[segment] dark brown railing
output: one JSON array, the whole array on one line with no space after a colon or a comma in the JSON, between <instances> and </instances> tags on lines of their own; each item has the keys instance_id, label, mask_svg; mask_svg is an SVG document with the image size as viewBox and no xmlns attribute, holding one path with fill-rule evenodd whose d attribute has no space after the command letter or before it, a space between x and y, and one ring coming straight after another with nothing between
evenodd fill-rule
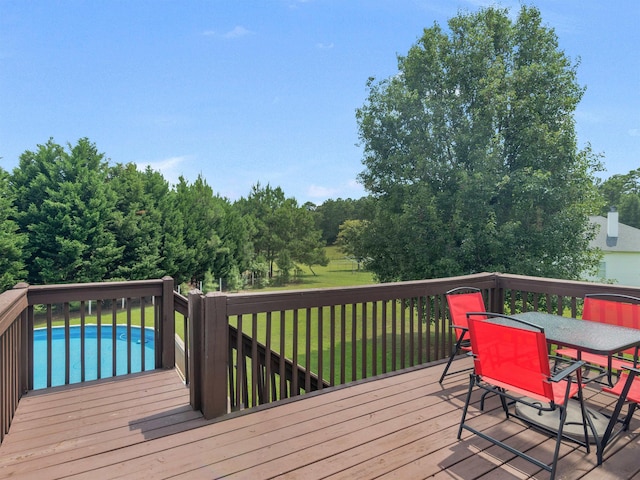
<instances>
[{"instance_id":1,"label":"dark brown railing","mask_svg":"<svg viewBox=\"0 0 640 480\"><path fill-rule=\"evenodd\" d=\"M587 293L612 292L634 295L640 294L640 288L509 275L485 273L460 277L355 287L244 294L211 293L205 296L193 291L189 298L192 339L201 339L192 344L192 403L209 418L223 415L228 411L252 407L269 402L446 358L454 340L447 313L445 291L463 285L482 289L489 310L499 313L540 310L576 317L580 315L583 296Z\"/></svg>"},{"instance_id":2,"label":"dark brown railing","mask_svg":"<svg viewBox=\"0 0 640 480\"><path fill-rule=\"evenodd\" d=\"M19 400L25 392L34 388L34 366L33 345L35 328L46 329L47 347L46 386L52 386L52 372L54 368L64 368L64 384L70 383L70 363L69 330L72 324L80 325L80 380L84 382L87 358L84 353L86 341L85 331L89 317L95 325L99 336L103 326L123 325L126 330L127 338L131 339L132 317L135 310L139 312L141 333L147 328L153 328L155 357L153 364L155 368L173 368L175 363L175 312L187 314L186 299L173 293L173 279L168 277L158 280L36 286L20 284L0 296L0 442L8 430ZM96 343L98 351L95 357L98 378L116 375L116 347L109 352L102 352L99 337ZM55 364L52 356L52 342L54 323L65 329L65 351L63 360ZM111 372L101 371L101 359L103 355L111 355ZM131 372L131 342L128 341L126 374ZM144 353L144 342L140 341L142 369L145 370ZM148 310L152 312L149 319Z\"/></svg>"},{"instance_id":3,"label":"dark brown railing","mask_svg":"<svg viewBox=\"0 0 640 480\"><path fill-rule=\"evenodd\" d=\"M174 292L172 279L91 284L37 286L19 285L0 296L0 441L7 432L21 396L33 386L32 344L34 324L50 328L57 319L65 329L74 320L82 324L87 322L89 302L93 305L96 322L128 324L135 309L140 309L141 317L151 305L153 313L143 321L155 329L155 367L172 368L178 364L191 390L191 405L210 418L338 385L440 360L448 356L454 339L448 320L445 292L460 285L481 288L489 310L501 313L540 310L576 317L581 315L582 299L586 293L608 292L639 296L640 288L498 274L485 273L460 277L353 287L239 294L190 292L188 300ZM177 359L174 332L177 321L184 333L184 348Z\"/></svg>"}]
</instances>

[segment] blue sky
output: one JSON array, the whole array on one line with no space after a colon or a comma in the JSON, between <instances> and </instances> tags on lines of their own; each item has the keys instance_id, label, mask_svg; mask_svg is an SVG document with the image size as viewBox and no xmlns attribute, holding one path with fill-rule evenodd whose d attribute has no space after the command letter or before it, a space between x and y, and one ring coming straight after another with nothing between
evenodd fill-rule
<instances>
[{"instance_id":1,"label":"blue sky","mask_svg":"<svg viewBox=\"0 0 640 480\"><path fill-rule=\"evenodd\" d=\"M493 3L476 0L253 0L245 1L109 0L0 0L0 167L10 171L17 166L20 154L52 138L62 146L87 136L114 163L133 163L158 169L171 184L182 174L190 183L201 173L215 192L232 200L247 195L256 182L282 187L287 196L319 204L328 198L357 198L367 193L355 180L362 167L355 111L365 103L367 78L387 78L397 71L396 54L405 55L425 29L437 22L442 26L460 11L473 11ZM581 59L578 81L588 88L576 112L579 148L589 142L595 152L604 154L605 177L640 167L640 2L636 0L535 0L527 3L540 9L544 23L555 29L561 47L572 60ZM497 4L518 11L519 2L504 1Z\"/></svg>"}]
</instances>

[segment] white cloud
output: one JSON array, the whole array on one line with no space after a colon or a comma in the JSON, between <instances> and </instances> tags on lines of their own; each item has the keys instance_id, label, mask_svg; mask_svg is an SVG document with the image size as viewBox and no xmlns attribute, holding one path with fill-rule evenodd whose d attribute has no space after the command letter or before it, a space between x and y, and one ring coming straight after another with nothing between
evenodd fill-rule
<instances>
[{"instance_id":1,"label":"white cloud","mask_svg":"<svg viewBox=\"0 0 640 480\"><path fill-rule=\"evenodd\" d=\"M338 187L325 187L311 184L307 189L307 196L312 199L319 201L323 201L330 198L334 199L341 198L351 198L356 199L366 195L366 193L362 185L355 180L351 180L345 184Z\"/></svg>"},{"instance_id":2,"label":"white cloud","mask_svg":"<svg viewBox=\"0 0 640 480\"><path fill-rule=\"evenodd\" d=\"M323 50L329 50L334 48L334 43L324 44L326 43L317 43L316 46L318 49Z\"/></svg>"},{"instance_id":3,"label":"white cloud","mask_svg":"<svg viewBox=\"0 0 640 480\"><path fill-rule=\"evenodd\" d=\"M136 162L137 168L142 171L149 167L154 171L160 172L166 181L170 184L174 185L178 183L179 176L183 174L180 166L190 158L186 156L176 156L151 162L146 162L140 161Z\"/></svg>"},{"instance_id":4,"label":"white cloud","mask_svg":"<svg viewBox=\"0 0 640 480\"><path fill-rule=\"evenodd\" d=\"M203 32L203 36L212 36L227 39L233 39L255 34L256 33L242 26L235 26L232 30L225 32L220 32L213 30L208 30Z\"/></svg>"},{"instance_id":5,"label":"white cloud","mask_svg":"<svg viewBox=\"0 0 640 480\"><path fill-rule=\"evenodd\" d=\"M331 197L339 191L335 188L331 188L314 185L310 185L307 190L307 194L312 198L319 198L323 199Z\"/></svg>"}]
</instances>

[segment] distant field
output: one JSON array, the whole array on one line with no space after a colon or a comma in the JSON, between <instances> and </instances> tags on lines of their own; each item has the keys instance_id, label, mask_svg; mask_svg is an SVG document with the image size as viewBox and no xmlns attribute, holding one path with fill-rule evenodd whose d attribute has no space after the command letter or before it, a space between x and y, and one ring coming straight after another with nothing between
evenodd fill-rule
<instances>
[{"instance_id":1,"label":"distant field","mask_svg":"<svg viewBox=\"0 0 640 480\"><path fill-rule=\"evenodd\" d=\"M302 266L303 274L299 276L292 282L284 286L279 286L275 287L271 286L260 289L260 291L281 290L311 288L324 288L345 286L366 285L375 283L373 273L359 270L356 262L349 259L334 246L326 247L326 252L331 262L325 267L321 266L312 266L313 272L307 266Z\"/></svg>"}]
</instances>

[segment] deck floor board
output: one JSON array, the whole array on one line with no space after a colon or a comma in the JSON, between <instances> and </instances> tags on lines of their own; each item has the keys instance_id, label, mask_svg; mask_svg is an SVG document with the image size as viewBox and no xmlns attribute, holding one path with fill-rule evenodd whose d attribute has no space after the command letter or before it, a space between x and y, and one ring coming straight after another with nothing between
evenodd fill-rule
<instances>
[{"instance_id":1,"label":"deck floor board","mask_svg":"<svg viewBox=\"0 0 640 480\"><path fill-rule=\"evenodd\" d=\"M0 448L0 478L41 479L71 478L80 479L142 478L207 479L224 477L242 479L406 479L423 478L446 479L514 479L549 478L539 468L465 430L460 441L456 437L468 382L468 372L448 376L442 386L437 381L443 365L436 365L329 389L269 407L234 413L221 420L206 420L189 406L189 392L175 371L157 371L78 385L29 392L21 401L10 430ZM562 444L558 479L640 479L640 413L628 432L606 451L604 466L596 467L594 448L590 454L570 443ZM548 437L515 421L505 419L496 398L487 397L484 413L479 411L479 394L468 412L475 426L543 458L550 457L554 442ZM588 403L608 410L614 398L589 390ZM455 361L462 368L468 359Z\"/></svg>"}]
</instances>

